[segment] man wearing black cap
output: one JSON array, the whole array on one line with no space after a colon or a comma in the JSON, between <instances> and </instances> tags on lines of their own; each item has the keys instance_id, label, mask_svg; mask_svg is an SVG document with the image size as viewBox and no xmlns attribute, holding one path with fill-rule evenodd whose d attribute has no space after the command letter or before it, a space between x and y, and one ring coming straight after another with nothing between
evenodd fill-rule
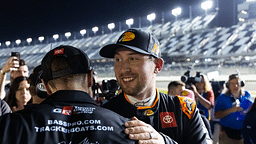
<instances>
[{"instance_id":1,"label":"man wearing black cap","mask_svg":"<svg viewBox=\"0 0 256 144\"><path fill-rule=\"evenodd\" d=\"M158 92L156 88L156 74L160 72L163 66L164 62L160 55L159 43L157 39L149 33L141 30L142 29L127 29L119 38L116 44L111 44L104 47L100 50L100 56L108 58L114 58L115 60L114 70L116 78L123 91L124 92L112 99L103 106L120 114L125 117L129 118L133 117L133 121L126 122L124 126L129 127L124 131L132 139L147 143L167 143L169 144L174 143L185 144L196 143L194 144L208 143L208 134L201 119L198 109L195 107L195 103L193 100L183 97L179 97L169 96Z\"/></svg>"},{"instance_id":2,"label":"man wearing black cap","mask_svg":"<svg viewBox=\"0 0 256 144\"><path fill-rule=\"evenodd\" d=\"M36 106L30 107L12 114L6 114L0 118L0 143L11 143L34 144L79 144L86 143L101 144L109 143L107 144L124 143L132 144L136 142L128 138L124 132L124 128L123 124L129 120L109 110L99 107L90 96L88 92L93 82L93 71L90 65L90 60L84 52L76 48L69 46L59 46L46 54L42 61L42 79L45 84L47 91L50 96L45 100Z\"/></svg>"}]
</instances>

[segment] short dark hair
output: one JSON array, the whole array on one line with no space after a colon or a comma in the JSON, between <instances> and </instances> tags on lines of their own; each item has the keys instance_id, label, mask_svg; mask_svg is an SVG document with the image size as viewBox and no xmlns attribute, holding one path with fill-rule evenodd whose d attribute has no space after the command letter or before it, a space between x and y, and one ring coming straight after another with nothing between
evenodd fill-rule
<instances>
[{"instance_id":1,"label":"short dark hair","mask_svg":"<svg viewBox=\"0 0 256 144\"><path fill-rule=\"evenodd\" d=\"M176 87L180 85L182 86L186 86L184 85L186 84L180 81L171 81L168 85L168 89L170 89L172 87Z\"/></svg>"}]
</instances>

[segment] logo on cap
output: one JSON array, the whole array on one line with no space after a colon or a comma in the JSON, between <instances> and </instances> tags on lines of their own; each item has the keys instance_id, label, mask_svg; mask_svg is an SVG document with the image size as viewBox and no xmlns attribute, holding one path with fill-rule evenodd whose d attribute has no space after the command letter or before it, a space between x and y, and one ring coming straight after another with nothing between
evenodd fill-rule
<instances>
[{"instance_id":1,"label":"logo on cap","mask_svg":"<svg viewBox=\"0 0 256 144\"><path fill-rule=\"evenodd\" d=\"M127 33L124 33L122 38L119 40L123 42L126 41L130 41L134 39L135 37L134 33L130 32L125 32Z\"/></svg>"},{"instance_id":2,"label":"logo on cap","mask_svg":"<svg viewBox=\"0 0 256 144\"><path fill-rule=\"evenodd\" d=\"M64 49L62 48L63 49L58 49L54 50L54 55L64 54Z\"/></svg>"},{"instance_id":3,"label":"logo on cap","mask_svg":"<svg viewBox=\"0 0 256 144\"><path fill-rule=\"evenodd\" d=\"M189 93L187 91L183 91L182 94L182 96L187 96Z\"/></svg>"},{"instance_id":4,"label":"logo on cap","mask_svg":"<svg viewBox=\"0 0 256 144\"><path fill-rule=\"evenodd\" d=\"M154 44L154 47L152 51L154 53L157 55L159 54L159 46L156 44Z\"/></svg>"}]
</instances>

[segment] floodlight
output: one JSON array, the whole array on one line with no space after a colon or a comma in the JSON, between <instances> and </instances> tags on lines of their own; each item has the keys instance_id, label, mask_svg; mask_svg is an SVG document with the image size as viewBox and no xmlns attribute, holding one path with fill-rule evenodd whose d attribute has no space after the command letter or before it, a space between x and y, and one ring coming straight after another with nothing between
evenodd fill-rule
<instances>
[{"instance_id":1,"label":"floodlight","mask_svg":"<svg viewBox=\"0 0 256 144\"><path fill-rule=\"evenodd\" d=\"M27 38L27 40L26 40L28 43L29 44L32 42L32 38Z\"/></svg>"},{"instance_id":2,"label":"floodlight","mask_svg":"<svg viewBox=\"0 0 256 144\"><path fill-rule=\"evenodd\" d=\"M150 22L150 25L152 25L152 21L155 20L156 16L155 13L153 13L148 15L147 16L147 20L151 21Z\"/></svg>"},{"instance_id":3,"label":"floodlight","mask_svg":"<svg viewBox=\"0 0 256 144\"><path fill-rule=\"evenodd\" d=\"M18 45L22 42L20 41L22 40L18 39L14 42Z\"/></svg>"},{"instance_id":4,"label":"floodlight","mask_svg":"<svg viewBox=\"0 0 256 144\"><path fill-rule=\"evenodd\" d=\"M68 40L71 35L71 32L66 32L65 35Z\"/></svg>"},{"instance_id":5,"label":"floodlight","mask_svg":"<svg viewBox=\"0 0 256 144\"><path fill-rule=\"evenodd\" d=\"M172 10L172 15L174 15L176 17L181 14L181 10L182 11L180 7L178 7Z\"/></svg>"},{"instance_id":6,"label":"floodlight","mask_svg":"<svg viewBox=\"0 0 256 144\"><path fill-rule=\"evenodd\" d=\"M115 24L114 23L110 23L109 25L108 23L108 27L110 30L112 34L112 29L116 28L115 27Z\"/></svg>"},{"instance_id":7,"label":"floodlight","mask_svg":"<svg viewBox=\"0 0 256 144\"><path fill-rule=\"evenodd\" d=\"M54 34L53 37L55 41L59 38L59 35L58 34Z\"/></svg>"},{"instance_id":8,"label":"floodlight","mask_svg":"<svg viewBox=\"0 0 256 144\"><path fill-rule=\"evenodd\" d=\"M41 42L45 39L43 38L45 37L41 36L37 39Z\"/></svg>"},{"instance_id":9,"label":"floodlight","mask_svg":"<svg viewBox=\"0 0 256 144\"><path fill-rule=\"evenodd\" d=\"M176 16L175 17L176 22L177 20L178 15L180 15L182 10L180 9L182 8L178 7L172 10L172 15Z\"/></svg>"},{"instance_id":10,"label":"floodlight","mask_svg":"<svg viewBox=\"0 0 256 144\"><path fill-rule=\"evenodd\" d=\"M7 47L12 43L10 41L6 41L5 43L7 46Z\"/></svg>"},{"instance_id":11,"label":"floodlight","mask_svg":"<svg viewBox=\"0 0 256 144\"><path fill-rule=\"evenodd\" d=\"M131 17L130 19L126 20L126 24L127 24L130 29L132 24L133 26L134 21Z\"/></svg>"},{"instance_id":12,"label":"floodlight","mask_svg":"<svg viewBox=\"0 0 256 144\"><path fill-rule=\"evenodd\" d=\"M206 1L202 3L201 2L201 7L204 11L205 9L205 13L207 16L207 10L211 8L213 4L213 2L211 1Z\"/></svg>"},{"instance_id":13,"label":"floodlight","mask_svg":"<svg viewBox=\"0 0 256 144\"><path fill-rule=\"evenodd\" d=\"M83 30L80 30L80 33L83 37L86 33L86 30L85 29L81 29Z\"/></svg>"}]
</instances>

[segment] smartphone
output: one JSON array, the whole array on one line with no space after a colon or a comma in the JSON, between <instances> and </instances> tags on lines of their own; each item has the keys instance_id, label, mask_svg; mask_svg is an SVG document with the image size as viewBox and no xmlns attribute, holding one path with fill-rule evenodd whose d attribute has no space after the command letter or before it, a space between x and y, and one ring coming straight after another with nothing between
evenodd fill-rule
<instances>
[{"instance_id":1,"label":"smartphone","mask_svg":"<svg viewBox=\"0 0 256 144\"><path fill-rule=\"evenodd\" d=\"M18 52L11 52L11 57L14 56L16 56L19 60L20 58L20 53Z\"/></svg>"}]
</instances>

